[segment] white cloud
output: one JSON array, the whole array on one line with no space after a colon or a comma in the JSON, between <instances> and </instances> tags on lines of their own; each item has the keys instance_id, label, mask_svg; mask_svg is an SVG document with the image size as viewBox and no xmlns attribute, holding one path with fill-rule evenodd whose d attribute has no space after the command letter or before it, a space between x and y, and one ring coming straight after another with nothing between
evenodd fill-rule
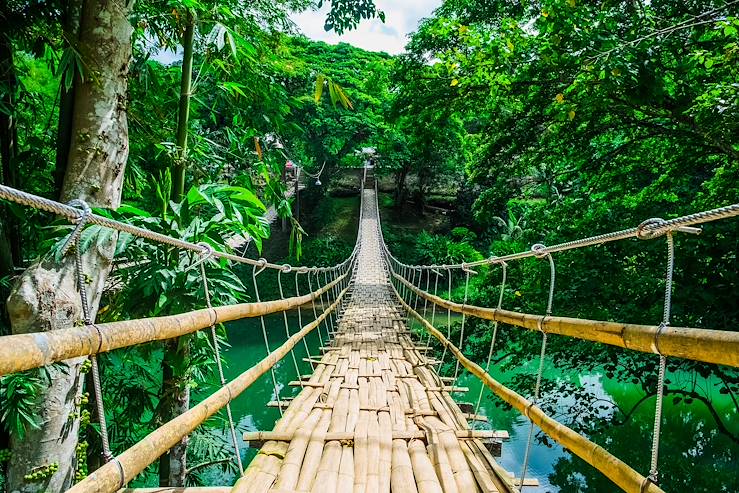
<instances>
[{"instance_id":1,"label":"white cloud","mask_svg":"<svg viewBox=\"0 0 739 493\"><path fill-rule=\"evenodd\" d=\"M327 5L317 11L308 11L293 15L292 18L302 33L311 39L324 41L331 44L345 42L370 51L384 51L391 54L402 53L408 40L407 35L416 30L420 19L428 16L441 4L441 0L376 0L377 7L385 12L387 21L383 24L379 19L365 20L354 30L346 32L340 36L333 32L326 32L323 27L328 9Z\"/></svg>"}]
</instances>

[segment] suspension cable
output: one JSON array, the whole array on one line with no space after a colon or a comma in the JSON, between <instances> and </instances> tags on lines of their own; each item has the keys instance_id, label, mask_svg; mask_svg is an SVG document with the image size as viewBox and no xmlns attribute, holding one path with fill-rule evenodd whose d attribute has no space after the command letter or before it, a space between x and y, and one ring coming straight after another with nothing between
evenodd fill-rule
<instances>
[{"instance_id":1,"label":"suspension cable","mask_svg":"<svg viewBox=\"0 0 739 493\"><path fill-rule=\"evenodd\" d=\"M203 249L199 244L172 237L93 213L86 213L73 203L65 204L0 184L0 199L4 199L21 205L48 212L64 217L76 224L83 215L86 217L86 224L94 224L130 234L137 237L172 246L185 250L201 253ZM271 263L263 259L256 260L214 249L212 256L248 265L275 270L280 270L282 265ZM330 269L330 267L313 267L308 270L322 272Z\"/></svg>"}]
</instances>

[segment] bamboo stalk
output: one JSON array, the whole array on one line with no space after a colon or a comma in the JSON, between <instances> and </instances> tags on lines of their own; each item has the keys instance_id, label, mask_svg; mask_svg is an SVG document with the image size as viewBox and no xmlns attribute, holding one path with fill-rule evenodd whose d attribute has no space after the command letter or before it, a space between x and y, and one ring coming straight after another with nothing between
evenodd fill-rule
<instances>
[{"instance_id":1,"label":"bamboo stalk","mask_svg":"<svg viewBox=\"0 0 739 493\"><path fill-rule=\"evenodd\" d=\"M507 310L456 304L420 290L398 275L393 275L420 296L437 305L455 312L488 320L497 321L518 327L581 339L620 347L637 351L724 365L739 367L739 332L735 331L677 327L665 327L660 331L660 326L630 324L563 317L544 316L520 313Z\"/></svg>"},{"instance_id":2,"label":"bamboo stalk","mask_svg":"<svg viewBox=\"0 0 739 493\"><path fill-rule=\"evenodd\" d=\"M63 360L106 352L116 349L153 341L170 339L198 331L216 324L240 319L260 316L285 311L307 302L332 288L337 283L342 280L345 275L326 286L303 296L258 303L248 303L198 310L177 315L105 323L89 326L73 327L52 331L0 336L0 376L7 374L44 366Z\"/></svg>"},{"instance_id":3,"label":"bamboo stalk","mask_svg":"<svg viewBox=\"0 0 739 493\"><path fill-rule=\"evenodd\" d=\"M470 360L439 331L404 302L393 286L393 288L399 301L422 325L429 332L451 351L458 360L475 376L507 403L521 412L542 429L546 434L602 473L622 489L630 493L664 493L662 489L652 483L645 484L645 478L632 468L596 444L548 416L531 402L495 380L478 365Z\"/></svg>"}]
</instances>

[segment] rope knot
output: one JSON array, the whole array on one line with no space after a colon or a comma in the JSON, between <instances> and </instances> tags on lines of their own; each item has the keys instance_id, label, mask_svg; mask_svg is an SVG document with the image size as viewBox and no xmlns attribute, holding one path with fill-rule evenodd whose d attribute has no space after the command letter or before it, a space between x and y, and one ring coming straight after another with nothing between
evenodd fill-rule
<instances>
[{"instance_id":1,"label":"rope knot","mask_svg":"<svg viewBox=\"0 0 739 493\"><path fill-rule=\"evenodd\" d=\"M284 264L282 267L281 272L285 273L289 273L292 272L293 268L290 264Z\"/></svg>"},{"instance_id":2,"label":"rope knot","mask_svg":"<svg viewBox=\"0 0 739 493\"><path fill-rule=\"evenodd\" d=\"M651 239L659 236L665 232L660 231L659 227L667 223L664 219L660 218L649 218L644 221L637 226L635 233L637 238L642 240Z\"/></svg>"},{"instance_id":3,"label":"rope knot","mask_svg":"<svg viewBox=\"0 0 739 493\"><path fill-rule=\"evenodd\" d=\"M64 256L68 252L72 245L76 243L83 229L92 213L92 210L88 203L82 199L74 199L66 205L80 209L80 215L73 221L77 224L61 248L61 255Z\"/></svg>"},{"instance_id":4,"label":"rope knot","mask_svg":"<svg viewBox=\"0 0 739 493\"><path fill-rule=\"evenodd\" d=\"M537 244L532 245L531 250L535 255L536 258L544 258L549 253L545 250L547 249L546 245L545 245L541 243L537 243Z\"/></svg>"}]
</instances>

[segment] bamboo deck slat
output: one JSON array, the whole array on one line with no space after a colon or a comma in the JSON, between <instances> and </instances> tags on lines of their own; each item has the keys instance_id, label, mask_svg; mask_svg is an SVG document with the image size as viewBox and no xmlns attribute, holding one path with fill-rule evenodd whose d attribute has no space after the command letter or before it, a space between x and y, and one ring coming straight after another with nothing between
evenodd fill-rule
<instances>
[{"instance_id":1,"label":"bamboo deck slat","mask_svg":"<svg viewBox=\"0 0 739 493\"><path fill-rule=\"evenodd\" d=\"M271 431L244 433L244 439L252 445L262 445L260 452L232 491L337 493L352 492L370 493L513 492L512 478L495 460L485 447L485 441L508 439L507 432L470 429L467 419L477 418L463 412L452 398L452 392L466 392L467 388L455 386L453 380L440 378L430 365L439 363L425 355L425 344L416 345L406 325L406 315L400 307L390 286L388 273L382 259L373 191L366 190L358 266L347 302L330 341L324 341L320 355L304 359L316 367L313 374L301 376L289 384L301 387L299 394L288 403L284 416Z\"/></svg>"}]
</instances>

